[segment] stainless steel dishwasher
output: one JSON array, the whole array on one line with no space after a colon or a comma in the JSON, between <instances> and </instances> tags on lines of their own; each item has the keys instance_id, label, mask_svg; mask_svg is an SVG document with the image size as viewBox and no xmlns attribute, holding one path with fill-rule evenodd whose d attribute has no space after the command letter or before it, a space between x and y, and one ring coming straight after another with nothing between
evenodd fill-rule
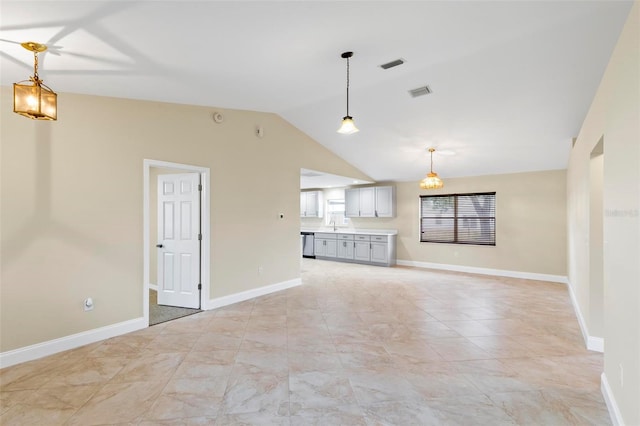
<instances>
[{"instance_id":1,"label":"stainless steel dishwasher","mask_svg":"<svg viewBox=\"0 0 640 426\"><path fill-rule=\"evenodd\" d=\"M302 240L302 257L307 258L315 258L314 251L314 232L301 232Z\"/></svg>"}]
</instances>

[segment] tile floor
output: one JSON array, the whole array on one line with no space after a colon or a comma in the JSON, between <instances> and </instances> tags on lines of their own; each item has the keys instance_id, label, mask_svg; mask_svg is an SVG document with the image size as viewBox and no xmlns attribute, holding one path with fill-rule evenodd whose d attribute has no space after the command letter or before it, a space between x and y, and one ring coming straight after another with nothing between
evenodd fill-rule
<instances>
[{"instance_id":1,"label":"tile floor","mask_svg":"<svg viewBox=\"0 0 640 426\"><path fill-rule=\"evenodd\" d=\"M560 284L405 268L385 268L304 259L302 286L213 311L208 311L0 371L2 425L95 425L99 424L156 425L534 425L611 424L600 390L603 355L585 350L565 285Z\"/></svg>"}]
</instances>

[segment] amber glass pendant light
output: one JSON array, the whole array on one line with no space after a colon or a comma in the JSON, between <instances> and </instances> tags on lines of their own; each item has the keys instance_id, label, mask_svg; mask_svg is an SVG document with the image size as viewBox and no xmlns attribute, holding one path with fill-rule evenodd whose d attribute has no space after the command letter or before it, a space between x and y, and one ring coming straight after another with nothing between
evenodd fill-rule
<instances>
[{"instance_id":1,"label":"amber glass pendant light","mask_svg":"<svg viewBox=\"0 0 640 426\"><path fill-rule=\"evenodd\" d=\"M14 92L14 112L32 119L43 120L57 120L57 94L40 80L38 73L38 54L47 50L47 46L45 45L33 42L25 42L20 45L34 54L34 75L27 80L22 81L13 84Z\"/></svg>"},{"instance_id":2,"label":"amber glass pendant light","mask_svg":"<svg viewBox=\"0 0 640 426\"><path fill-rule=\"evenodd\" d=\"M444 186L443 181L438 177L437 173L433 173L433 152L435 152L435 148L429 148L428 151L430 152L431 160L431 164L430 171L424 179L420 181L420 189L439 189Z\"/></svg>"}]
</instances>

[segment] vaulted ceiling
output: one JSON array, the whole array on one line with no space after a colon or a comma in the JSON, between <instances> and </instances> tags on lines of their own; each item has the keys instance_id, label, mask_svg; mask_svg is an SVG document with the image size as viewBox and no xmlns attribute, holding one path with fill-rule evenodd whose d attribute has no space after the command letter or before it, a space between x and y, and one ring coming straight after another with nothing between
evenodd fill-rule
<instances>
[{"instance_id":1,"label":"vaulted ceiling","mask_svg":"<svg viewBox=\"0 0 640 426\"><path fill-rule=\"evenodd\" d=\"M429 169L428 147L435 147L434 168L443 178L450 177L566 168L572 138L577 135L633 1L287 1L1 1L0 34L1 85L9 85L32 74L32 55L18 45L29 40L47 44L50 50L40 57L40 77L57 92L69 92L199 105L275 112L376 180L420 180ZM361 132L347 136L335 133L346 110L346 61L339 56L343 51L354 51L350 69L350 112ZM407 91L427 85L433 93L413 98ZM385 71L378 65L400 58L406 63ZM443 150L456 155L440 155Z\"/></svg>"}]
</instances>

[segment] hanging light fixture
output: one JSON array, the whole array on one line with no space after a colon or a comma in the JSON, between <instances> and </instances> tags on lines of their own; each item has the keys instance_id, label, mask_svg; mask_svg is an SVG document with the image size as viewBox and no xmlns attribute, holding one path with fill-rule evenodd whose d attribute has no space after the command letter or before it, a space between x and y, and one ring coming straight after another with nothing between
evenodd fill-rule
<instances>
[{"instance_id":1,"label":"hanging light fixture","mask_svg":"<svg viewBox=\"0 0 640 426\"><path fill-rule=\"evenodd\" d=\"M347 60L346 101L346 116L343 117L342 123L340 127L336 132L343 134L352 134L358 132L359 130L355 125L353 118L349 114L349 58L353 57L353 52L345 52L340 55Z\"/></svg>"},{"instance_id":2,"label":"hanging light fixture","mask_svg":"<svg viewBox=\"0 0 640 426\"><path fill-rule=\"evenodd\" d=\"M47 50L47 46L45 45L33 42L26 42L21 44L21 46L34 53L34 75L27 80L22 81L13 84L14 90L14 112L32 119L45 120L57 120L57 94L54 92L39 79L38 70L38 54Z\"/></svg>"},{"instance_id":3,"label":"hanging light fixture","mask_svg":"<svg viewBox=\"0 0 640 426\"><path fill-rule=\"evenodd\" d=\"M443 181L438 177L437 173L433 173L433 152L435 152L435 148L429 148L428 151L430 152L431 160L431 166L430 171L424 179L420 181L420 189L439 189L444 186Z\"/></svg>"}]
</instances>

